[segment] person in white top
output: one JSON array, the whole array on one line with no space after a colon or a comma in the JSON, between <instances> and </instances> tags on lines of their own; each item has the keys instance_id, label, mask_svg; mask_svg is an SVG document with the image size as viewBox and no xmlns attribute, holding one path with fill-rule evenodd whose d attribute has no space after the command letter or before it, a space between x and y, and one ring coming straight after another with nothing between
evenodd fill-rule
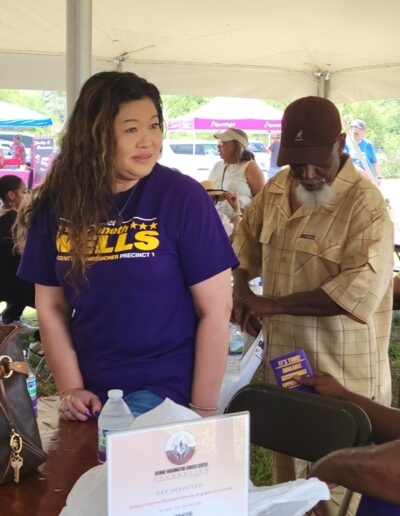
<instances>
[{"instance_id":1,"label":"person in white top","mask_svg":"<svg viewBox=\"0 0 400 516\"><path fill-rule=\"evenodd\" d=\"M263 174L254 160L253 154L247 150L248 140L246 133L239 129L234 129L230 128L223 132L214 134L214 137L219 140L219 152L222 160L216 163L209 174L209 180L213 182L217 188L234 193L237 195L241 209L245 208L256 194L261 191L264 185L264 178ZM231 219L233 215L233 208L227 200L222 203L219 203L218 210L224 213Z\"/></svg>"},{"instance_id":2,"label":"person in white top","mask_svg":"<svg viewBox=\"0 0 400 516\"><path fill-rule=\"evenodd\" d=\"M236 193L226 191L221 189L217 189L214 183L210 181L204 181L200 183L205 189L209 195L215 206L225 230L230 240L233 241L234 233L241 219L241 211L239 201ZM226 200L232 208L233 214L231 218L230 218L218 208L224 203Z\"/></svg>"}]
</instances>

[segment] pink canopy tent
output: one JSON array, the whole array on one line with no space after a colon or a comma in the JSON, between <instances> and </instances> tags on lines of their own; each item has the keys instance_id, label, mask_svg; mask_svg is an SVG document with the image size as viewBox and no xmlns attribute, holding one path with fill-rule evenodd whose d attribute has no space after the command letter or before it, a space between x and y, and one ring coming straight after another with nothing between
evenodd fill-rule
<instances>
[{"instance_id":1,"label":"pink canopy tent","mask_svg":"<svg viewBox=\"0 0 400 516\"><path fill-rule=\"evenodd\" d=\"M276 132L280 132L281 128L281 121L283 112L269 105L262 100L242 98L216 97L209 103L204 105L188 114L172 119L168 120L167 127L169 132L178 131L220 131L230 128L236 128L255 133Z\"/></svg>"}]
</instances>

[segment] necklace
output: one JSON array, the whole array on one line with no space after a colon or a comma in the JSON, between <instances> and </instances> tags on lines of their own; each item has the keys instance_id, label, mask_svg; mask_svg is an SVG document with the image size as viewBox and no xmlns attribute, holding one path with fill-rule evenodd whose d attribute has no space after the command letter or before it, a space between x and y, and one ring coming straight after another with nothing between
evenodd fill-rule
<instances>
[{"instance_id":1,"label":"necklace","mask_svg":"<svg viewBox=\"0 0 400 516\"><path fill-rule=\"evenodd\" d=\"M114 206L117 212L118 212L118 216L115 222L114 220L114 223L118 225L124 223L123 216L124 211L132 199L134 194L135 193L138 182L132 187L132 188L127 200L126 201L121 209L119 209L114 203Z\"/></svg>"}]
</instances>

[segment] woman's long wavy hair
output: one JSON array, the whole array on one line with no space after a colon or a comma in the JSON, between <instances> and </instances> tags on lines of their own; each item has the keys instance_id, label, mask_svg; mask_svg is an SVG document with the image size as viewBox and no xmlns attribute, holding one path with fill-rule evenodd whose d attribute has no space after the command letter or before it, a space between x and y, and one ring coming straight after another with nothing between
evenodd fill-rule
<instances>
[{"instance_id":1,"label":"woman's long wavy hair","mask_svg":"<svg viewBox=\"0 0 400 516\"><path fill-rule=\"evenodd\" d=\"M57 222L60 218L68 220L68 234L71 246L71 265L67 275L68 281L77 288L87 277L87 264L85 260L87 253L88 239L95 236L101 223L109 213L112 205L113 185L116 178L115 160L116 148L113 126L115 118L124 103L149 97L154 102L162 129L163 125L162 103L159 91L155 85L132 73L126 72L101 72L90 77L83 86L78 99L69 120L65 134L62 139L61 150L43 184L34 191L30 202L19 211L16 228L17 245L22 248L34 218L43 205L48 202Z\"/></svg>"}]
</instances>

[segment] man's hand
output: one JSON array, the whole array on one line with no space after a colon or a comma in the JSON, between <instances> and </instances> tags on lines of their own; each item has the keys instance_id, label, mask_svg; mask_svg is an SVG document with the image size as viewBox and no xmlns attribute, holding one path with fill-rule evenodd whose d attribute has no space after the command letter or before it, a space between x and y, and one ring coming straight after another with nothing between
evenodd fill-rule
<instances>
[{"instance_id":1,"label":"man's hand","mask_svg":"<svg viewBox=\"0 0 400 516\"><path fill-rule=\"evenodd\" d=\"M262 327L262 325L258 317L259 315L250 311L246 300L256 297L249 286L249 279L247 271L239 268L233 271L234 280L233 297L233 306L231 318L231 322L241 325L241 328L245 330L254 337L258 335Z\"/></svg>"},{"instance_id":2,"label":"man's hand","mask_svg":"<svg viewBox=\"0 0 400 516\"><path fill-rule=\"evenodd\" d=\"M272 305L272 301L261 296L257 296L251 292L251 293L239 298L234 298L234 302L231 321L241 325L242 329L245 329L251 336L257 336L262 326L260 318L264 316L272 315L273 311Z\"/></svg>"},{"instance_id":3,"label":"man's hand","mask_svg":"<svg viewBox=\"0 0 400 516\"><path fill-rule=\"evenodd\" d=\"M300 384L312 387L317 393L322 395L340 399L344 399L346 397L344 395L346 391L345 387L336 380L333 376L328 373L316 369L313 370L314 376L310 377L303 376L295 377L295 380Z\"/></svg>"}]
</instances>

